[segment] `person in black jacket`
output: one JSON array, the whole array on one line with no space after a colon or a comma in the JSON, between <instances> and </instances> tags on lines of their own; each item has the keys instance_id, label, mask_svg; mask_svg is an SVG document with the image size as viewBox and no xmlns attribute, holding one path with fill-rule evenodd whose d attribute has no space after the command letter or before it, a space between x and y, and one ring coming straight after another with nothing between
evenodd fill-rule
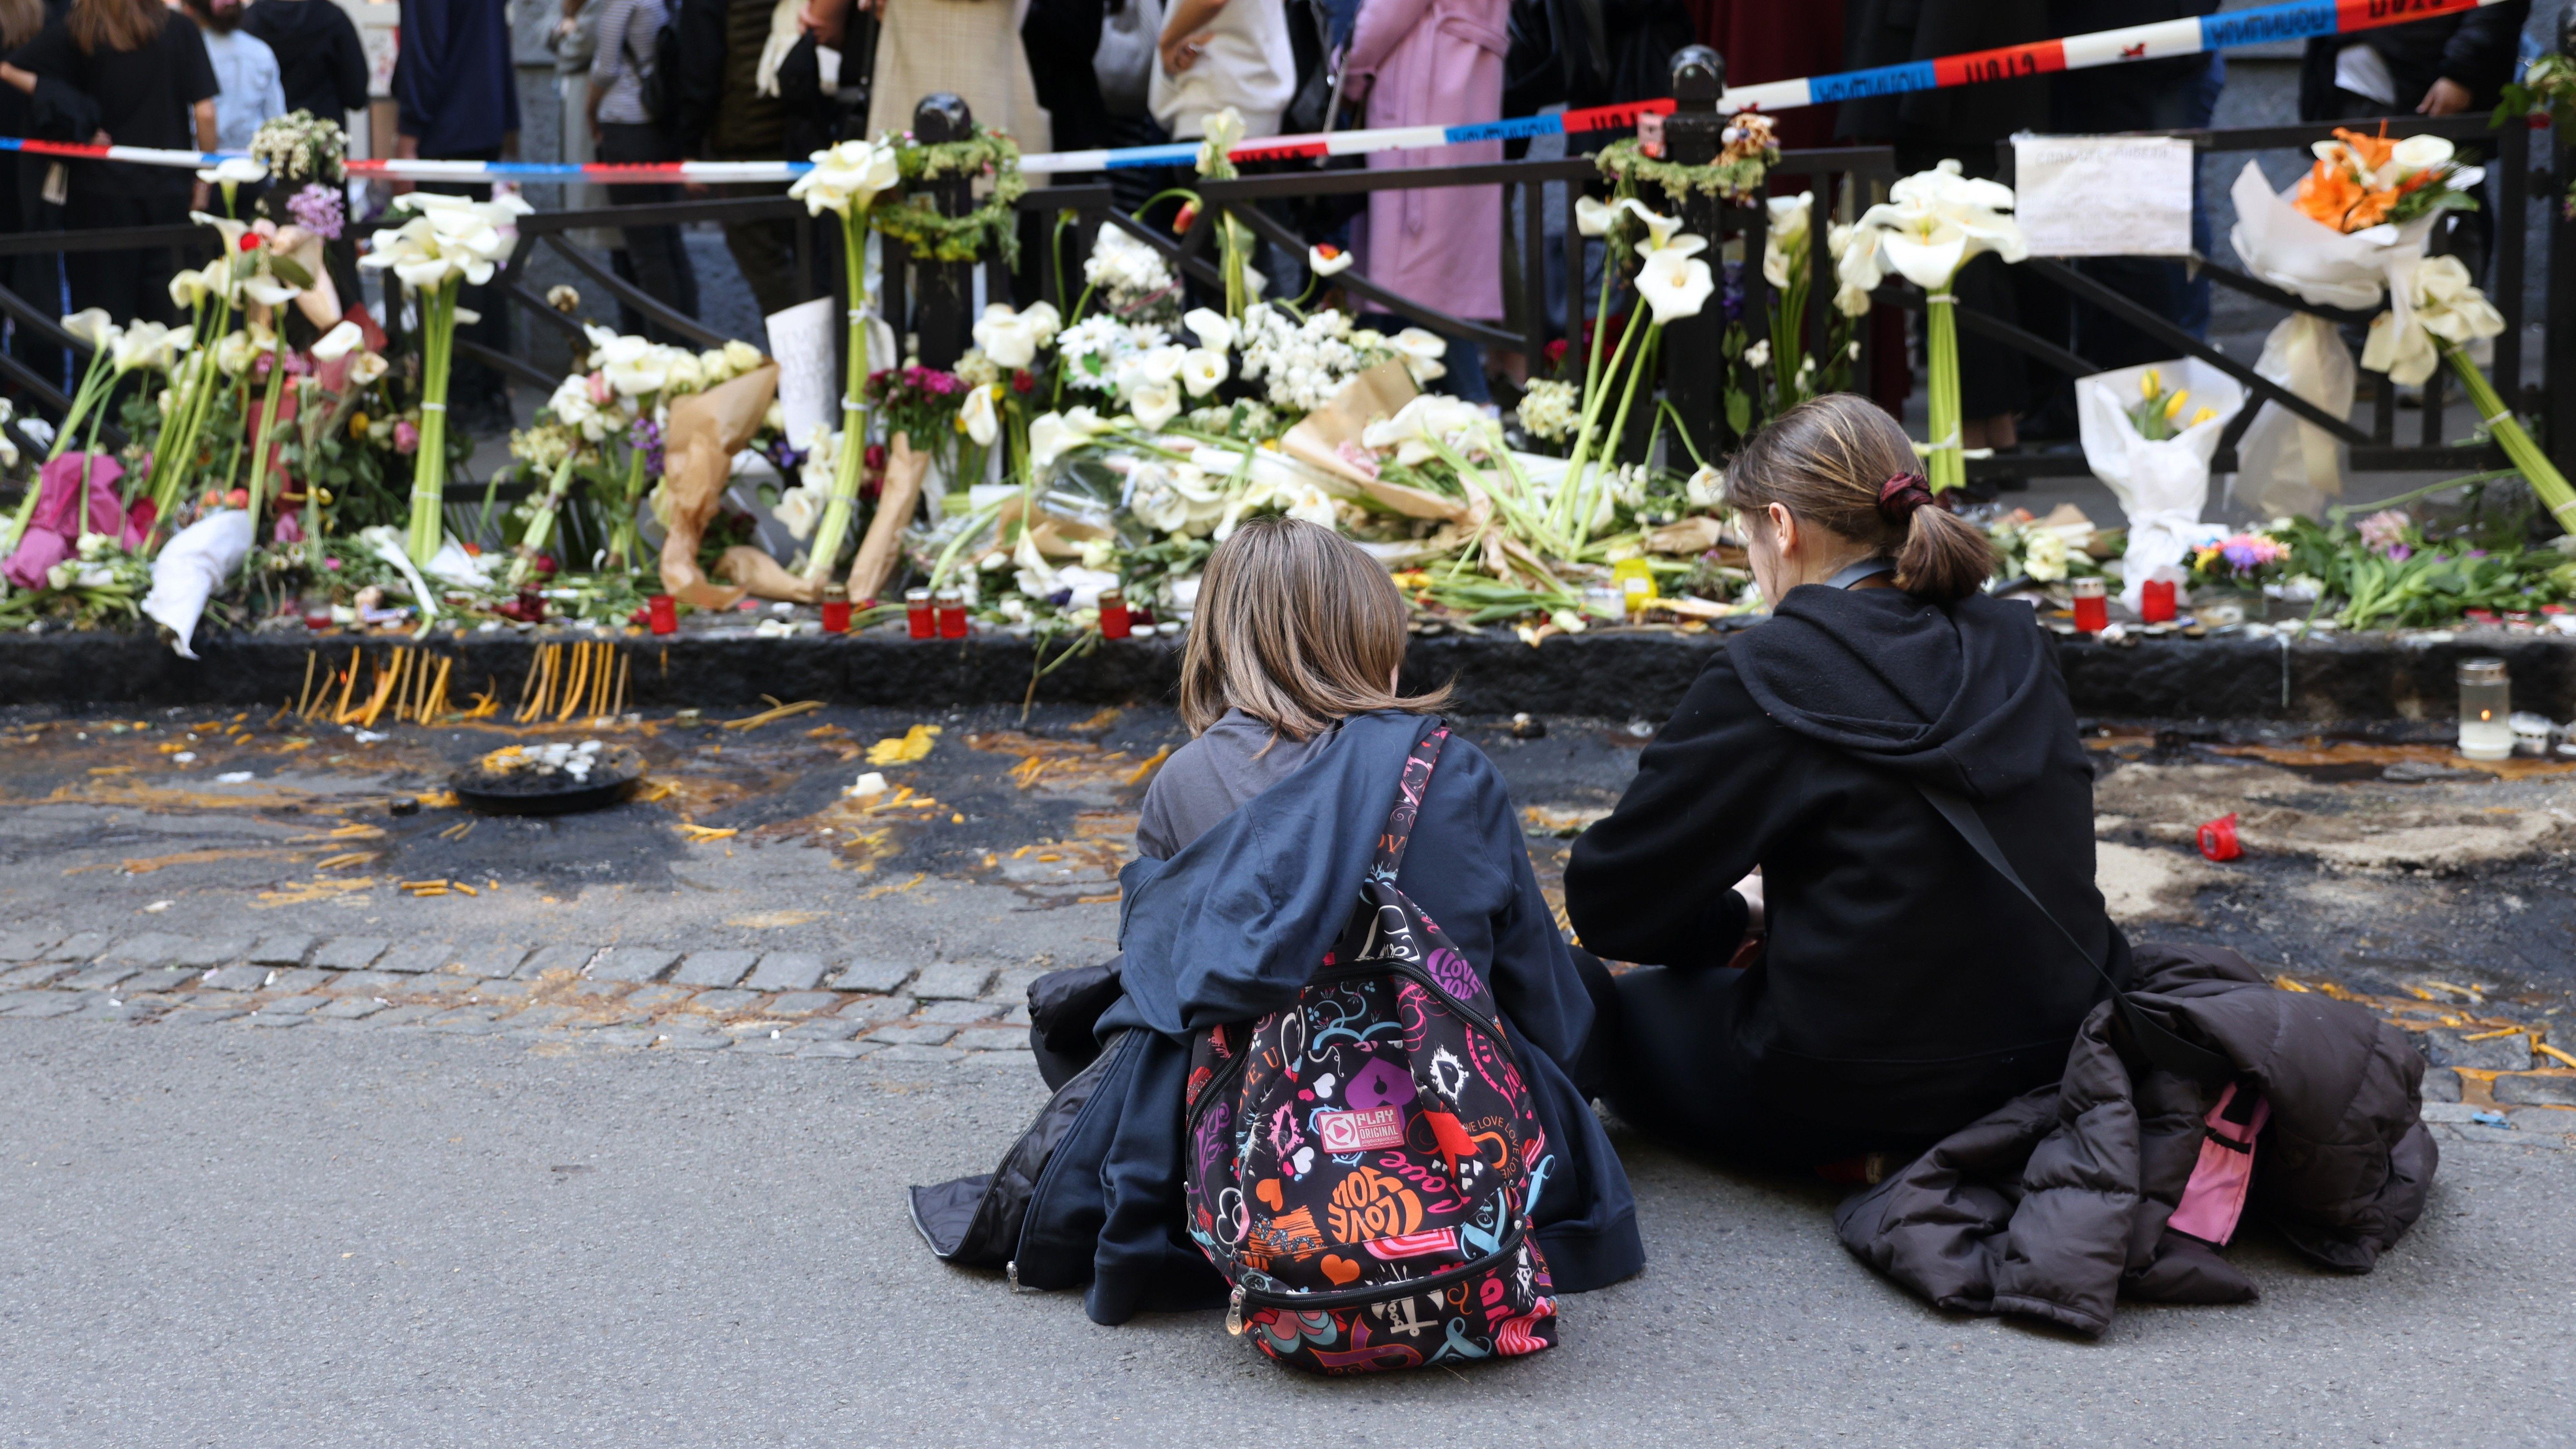
<instances>
[{"instance_id":1,"label":"person in black jacket","mask_svg":"<svg viewBox=\"0 0 2576 1449\"><path fill-rule=\"evenodd\" d=\"M369 69L361 37L345 10L331 0L259 0L246 9L242 30L268 44L276 54L287 112L300 110L346 125L348 113L367 108Z\"/></svg>"},{"instance_id":2,"label":"person in black jacket","mask_svg":"<svg viewBox=\"0 0 2576 1449\"><path fill-rule=\"evenodd\" d=\"M2299 114L2306 120L2340 120L2411 114L2441 116L2488 110L2497 104L2502 86L2513 79L2521 31L2529 16L2530 0L2505 0L2449 16L2309 40L2302 61Z\"/></svg>"},{"instance_id":3,"label":"person in black jacket","mask_svg":"<svg viewBox=\"0 0 2576 1449\"><path fill-rule=\"evenodd\" d=\"M1807 1168L1871 1152L1911 1152L2061 1072L2078 1025L2103 993L2101 979L2015 888L1981 860L1918 787L1945 790L1971 801L2033 892L2114 978L2126 979L2129 952L2094 883L2092 774L2050 644L2026 606L1980 593L1994 560L1984 534L1931 500L1902 427L1866 399L1837 393L1795 407L1750 439L1729 467L1727 489L1774 617L1733 638L1693 684L1615 810L1578 839L1565 875L1567 912L1584 948L1598 956L1654 964L1619 975L1586 972L1600 1009L1584 1062L1604 1069L1606 1097L1624 1120L1687 1149L1767 1165ZM1742 970L1729 967L1749 929L1765 929L1761 955Z\"/></svg>"}]
</instances>

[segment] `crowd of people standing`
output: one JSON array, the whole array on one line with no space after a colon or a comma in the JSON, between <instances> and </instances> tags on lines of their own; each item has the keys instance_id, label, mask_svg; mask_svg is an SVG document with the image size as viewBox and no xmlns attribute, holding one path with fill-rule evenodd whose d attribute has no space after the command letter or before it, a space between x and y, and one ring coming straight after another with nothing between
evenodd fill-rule
<instances>
[{"instance_id":1,"label":"crowd of people standing","mask_svg":"<svg viewBox=\"0 0 2576 1449\"><path fill-rule=\"evenodd\" d=\"M907 127L920 97L945 90L1025 145L1072 149L1193 140L1225 109L1242 116L1248 137L1350 126L1454 124L1663 95L1674 51L1696 40L1719 49L1734 85L1888 64L2206 13L2216 0L1859 0L1804 10L1730 0L564 0L555 33L573 102L565 144L585 158L625 162L792 159L841 137ZM335 0L0 0L0 134L174 148L241 149L265 119L298 109L338 119L367 106L368 66L355 26ZM1782 116L1784 145L1893 144L1901 172L1952 157L1991 173L1998 142L2017 131L2096 132L2208 125L2226 75L2221 54L1843 102ZM1296 229L1359 254L1363 275L1418 303L1465 322L1506 321L1505 249L1535 244L1506 225L1501 186L1389 191L1280 208ZM2300 80L2304 119L2490 108L2513 70L2529 0L2311 43ZM392 153L439 160L515 158L520 121L511 29L503 0L404 0ZM0 223L8 232L178 224L202 199L183 170L13 157L0 192ZM0 257L0 283L44 308L165 319L175 250ZM1984 258L1958 279L1961 305L2017 323L2109 368L2149 359L2165 350L2112 317ZM2073 433L2066 381L1973 333L1962 339L1968 447ZM679 228L658 224L618 233L617 271L674 312L699 314L699 282ZM763 313L801 299L805 274L788 221L729 224L726 246ZM2194 331L2206 330L2208 285L2174 261L2104 258L2082 268ZM1370 167L1471 164L1502 159L1527 143L1495 141L1372 153ZM1526 359L1484 356L1455 338L1449 387L1481 401L1487 372L1523 376ZM1910 385L1898 317L1887 315L1870 392L1893 405ZM507 414L499 378L466 368L464 413ZM1131 210L1175 176L1123 171L1109 177ZM504 308L473 303L480 341L506 348ZM1266 269L1294 291L1302 257L1274 248ZM676 201L679 187L619 187L622 202ZM1571 287L1551 305L1580 311L1589 288ZM627 330L653 330L629 308Z\"/></svg>"}]
</instances>

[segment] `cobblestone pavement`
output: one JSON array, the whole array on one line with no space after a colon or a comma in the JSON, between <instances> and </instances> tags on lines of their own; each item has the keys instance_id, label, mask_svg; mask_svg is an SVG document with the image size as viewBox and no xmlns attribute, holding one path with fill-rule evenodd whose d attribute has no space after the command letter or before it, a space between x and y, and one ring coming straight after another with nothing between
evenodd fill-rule
<instances>
[{"instance_id":1,"label":"cobblestone pavement","mask_svg":"<svg viewBox=\"0 0 2576 1449\"><path fill-rule=\"evenodd\" d=\"M2554 1288L2576 1270L2576 1078L2553 1031L2576 983L2568 872L2569 778L2415 778L2424 752L2245 755L2120 728L2099 737L2102 886L2133 934L2240 943L2288 988L2355 997L2413 1032L2431 1059L2426 1108L2446 1155L2432 1213L2370 1278L2324 1279L2260 1234L2236 1247L2267 1295L2247 1309L2127 1311L2103 1347L1923 1310L1834 1249L1822 1187L1709 1171L1623 1137L1650 1238L1647 1278L1570 1302L1567 1348L1532 1365L1365 1385L1307 1383L1269 1371L1197 1314L1096 1330L1068 1294L1033 1299L931 1261L904 1221L902 1187L988 1169L1043 1097L1027 1052L1024 987L1038 973L1114 950L1116 873L1144 779L1179 731L1167 714L1038 710L930 716L836 710L741 732L674 718L615 726L653 761L652 799L562 820L476 820L440 796L445 768L534 730L355 731L227 714L0 722L0 1223L0 1444L1140 1443L1292 1432L1313 1443L1383 1443L1391 1426L1484 1439L1971 1443L2567 1443L2570 1364ZM1614 800L1648 731L1619 721L1556 721L1541 741L1471 723L1510 778L1551 890L1570 834ZM2249 855L2212 866L2187 845L2199 819L2238 810ZM853 802L844 787L873 768L889 796Z\"/></svg>"}]
</instances>

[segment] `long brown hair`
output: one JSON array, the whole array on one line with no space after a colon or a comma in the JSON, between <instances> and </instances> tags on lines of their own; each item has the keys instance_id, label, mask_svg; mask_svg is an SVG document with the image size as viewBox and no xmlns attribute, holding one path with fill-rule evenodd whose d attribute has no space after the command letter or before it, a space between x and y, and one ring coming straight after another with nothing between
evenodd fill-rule
<instances>
[{"instance_id":1,"label":"long brown hair","mask_svg":"<svg viewBox=\"0 0 2576 1449\"><path fill-rule=\"evenodd\" d=\"M74 0L66 23L72 39L84 54L94 54L103 49L115 52L129 52L143 49L158 36L170 13L160 0Z\"/></svg>"},{"instance_id":2,"label":"long brown hair","mask_svg":"<svg viewBox=\"0 0 2576 1449\"><path fill-rule=\"evenodd\" d=\"M1179 713L1194 734L1203 732L1233 707L1263 721L1285 738L1307 740L1348 715L1380 710L1434 712L1448 702L1448 686L1418 696L1398 694L1392 682L1407 650L1407 606L1383 567L1347 539L1317 524L1283 517L1245 521L1212 553L1204 569L1181 669Z\"/></svg>"},{"instance_id":3,"label":"long brown hair","mask_svg":"<svg viewBox=\"0 0 2576 1449\"><path fill-rule=\"evenodd\" d=\"M1978 591L1994 571L1997 556L1984 532L1942 507L1883 500L1890 480L1920 471L1909 439L1896 420L1870 400L1848 393L1824 395L1791 408L1753 435L1729 463L1725 488L1730 508L1755 516L1777 501L1798 518L1896 562L1895 584L1905 592L1936 602L1950 603Z\"/></svg>"},{"instance_id":4,"label":"long brown hair","mask_svg":"<svg viewBox=\"0 0 2576 1449\"><path fill-rule=\"evenodd\" d=\"M45 18L42 0L0 0L0 48L14 49L32 40L43 29Z\"/></svg>"}]
</instances>

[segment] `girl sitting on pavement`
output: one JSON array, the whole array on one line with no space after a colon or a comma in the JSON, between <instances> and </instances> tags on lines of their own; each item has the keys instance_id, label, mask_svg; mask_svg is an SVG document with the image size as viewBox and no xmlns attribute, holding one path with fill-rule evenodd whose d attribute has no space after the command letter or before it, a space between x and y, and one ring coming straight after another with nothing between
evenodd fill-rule
<instances>
[{"instance_id":1,"label":"girl sitting on pavement","mask_svg":"<svg viewBox=\"0 0 2576 1449\"><path fill-rule=\"evenodd\" d=\"M1866 398L1833 394L1795 407L1750 439L1729 468L1727 494L1773 616L1715 653L1653 745L1616 810L1577 840L1566 874L1567 908L1582 945L1601 956L1652 964L1614 979L1585 959L1599 1012L1609 1099L1624 1119L1687 1150L1801 1169L1877 1152L1910 1155L2023 1091L2058 1079L2079 1026L2107 989L2046 918L2052 916L2113 979L2128 980L2131 956L2095 885L2093 775L2050 644L2026 606L1979 592L1995 563L1987 538L1931 496L1903 428ZM1977 855L1922 787L1970 802L2047 914ZM1749 932L1768 929L1751 965L1731 967Z\"/></svg>"},{"instance_id":2,"label":"girl sitting on pavement","mask_svg":"<svg viewBox=\"0 0 2576 1449\"><path fill-rule=\"evenodd\" d=\"M1185 1230L1183 1111L1194 1031L1255 1019L1295 1001L1348 923L1410 753L1436 729L1446 689L1407 696L1396 681L1407 643L1406 606L1382 566L1330 529L1283 517L1242 523L1207 561L1182 667L1180 715L1196 736L1165 763L1143 800L1136 860L1123 871L1122 964L1077 972L1109 1006L1069 1060L1040 1051L1057 1098L996 1177L915 1190L915 1220L943 1258L1008 1264L1021 1288L1088 1286L1087 1311L1099 1323L1121 1323L1140 1310L1223 1304L1223 1284ZM1572 1075L1594 1008L1536 881L1502 774L1470 741L1452 735L1423 794L1396 884L1446 935L1489 987L1531 1080L1527 1087L1553 1161L1531 1225L1558 1291L1586 1291L1638 1273L1644 1260L1624 1169ZM1068 1033L1050 1027L1052 988L1033 987L1042 1044L1064 1045Z\"/></svg>"}]
</instances>

